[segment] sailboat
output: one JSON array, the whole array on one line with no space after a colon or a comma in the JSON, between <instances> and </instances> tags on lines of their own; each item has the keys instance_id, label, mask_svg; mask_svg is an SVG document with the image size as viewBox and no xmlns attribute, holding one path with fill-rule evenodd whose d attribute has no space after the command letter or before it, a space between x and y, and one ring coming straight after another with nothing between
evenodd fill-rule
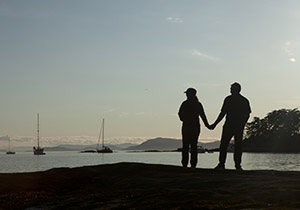
<instances>
[{"instance_id":1,"label":"sailboat","mask_svg":"<svg viewBox=\"0 0 300 210\"><path fill-rule=\"evenodd\" d=\"M6 153L7 154L15 154L15 152L11 151L10 148L10 137L8 137L9 149Z\"/></svg>"},{"instance_id":2,"label":"sailboat","mask_svg":"<svg viewBox=\"0 0 300 210\"><path fill-rule=\"evenodd\" d=\"M39 114L37 114L37 147L34 146L33 149L34 155L44 155L47 153L44 153L44 148L41 148L39 144Z\"/></svg>"},{"instance_id":3,"label":"sailboat","mask_svg":"<svg viewBox=\"0 0 300 210\"><path fill-rule=\"evenodd\" d=\"M113 152L109 147L104 145L104 118L102 121L102 126L101 124L100 131L98 141L97 150L96 148L97 153L113 153ZM100 139L102 138L102 148L99 148Z\"/></svg>"}]
</instances>

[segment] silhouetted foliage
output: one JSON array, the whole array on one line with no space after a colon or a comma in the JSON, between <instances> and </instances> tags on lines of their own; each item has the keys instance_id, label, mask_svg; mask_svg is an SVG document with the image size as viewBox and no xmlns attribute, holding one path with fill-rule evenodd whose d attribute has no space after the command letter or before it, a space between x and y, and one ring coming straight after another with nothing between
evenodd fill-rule
<instances>
[{"instance_id":1,"label":"silhouetted foliage","mask_svg":"<svg viewBox=\"0 0 300 210\"><path fill-rule=\"evenodd\" d=\"M244 143L244 151L253 151L276 152L300 152L300 112L297 108L295 109L282 109L273 111L267 114L265 118L261 119L257 117L254 117L253 121L246 124L246 131Z\"/></svg>"}]
</instances>

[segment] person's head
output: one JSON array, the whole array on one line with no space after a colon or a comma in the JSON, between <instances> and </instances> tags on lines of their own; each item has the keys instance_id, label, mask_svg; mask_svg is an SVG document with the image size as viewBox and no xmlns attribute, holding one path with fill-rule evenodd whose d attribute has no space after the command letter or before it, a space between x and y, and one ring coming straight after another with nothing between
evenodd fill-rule
<instances>
[{"instance_id":1,"label":"person's head","mask_svg":"<svg viewBox=\"0 0 300 210\"><path fill-rule=\"evenodd\" d=\"M241 89L241 85L238 83L236 82L232 84L231 87L230 92L231 90L231 94L235 95L240 93Z\"/></svg>"},{"instance_id":2,"label":"person's head","mask_svg":"<svg viewBox=\"0 0 300 210\"><path fill-rule=\"evenodd\" d=\"M185 92L188 99L192 99L197 98L196 95L197 92L196 89L192 88L188 88Z\"/></svg>"}]
</instances>

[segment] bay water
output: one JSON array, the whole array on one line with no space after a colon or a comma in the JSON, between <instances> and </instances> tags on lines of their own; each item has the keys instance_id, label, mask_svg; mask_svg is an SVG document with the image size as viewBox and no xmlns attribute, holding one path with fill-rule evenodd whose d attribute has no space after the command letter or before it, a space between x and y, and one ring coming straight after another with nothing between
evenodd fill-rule
<instances>
[{"instance_id":1,"label":"bay water","mask_svg":"<svg viewBox=\"0 0 300 210\"><path fill-rule=\"evenodd\" d=\"M124 162L133 162L172 165L181 166L181 152L129 152L119 151L109 154L87 153L81 153L73 151L63 152L47 152L46 150L47 155L37 156L30 152L19 152L14 155L8 155L4 153L0 154L0 173L34 172L39 171L43 171L54 168L66 167L71 168L92 165L110 164ZM243 153L242 165L244 170L267 170L290 171L300 171L300 154L283 154L261 153ZM219 152L213 153L203 153L198 154L198 163L197 168L213 168L217 165ZM226 168L230 169L234 169L233 154L229 152L227 156Z\"/></svg>"}]
</instances>

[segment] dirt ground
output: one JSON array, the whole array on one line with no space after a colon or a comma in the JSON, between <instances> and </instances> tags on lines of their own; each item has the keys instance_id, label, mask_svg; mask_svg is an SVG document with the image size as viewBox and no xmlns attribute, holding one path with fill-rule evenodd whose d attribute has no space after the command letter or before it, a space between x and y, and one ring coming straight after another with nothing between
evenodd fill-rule
<instances>
[{"instance_id":1,"label":"dirt ground","mask_svg":"<svg viewBox=\"0 0 300 210\"><path fill-rule=\"evenodd\" d=\"M245 210L258 209L300 209L300 172L258 171L246 171L238 172L234 170L218 171L211 169L187 169L177 166L135 163L120 163L114 164L73 168L62 168L52 169L45 172L0 174L0 209L118 209L241 209Z\"/></svg>"}]
</instances>

